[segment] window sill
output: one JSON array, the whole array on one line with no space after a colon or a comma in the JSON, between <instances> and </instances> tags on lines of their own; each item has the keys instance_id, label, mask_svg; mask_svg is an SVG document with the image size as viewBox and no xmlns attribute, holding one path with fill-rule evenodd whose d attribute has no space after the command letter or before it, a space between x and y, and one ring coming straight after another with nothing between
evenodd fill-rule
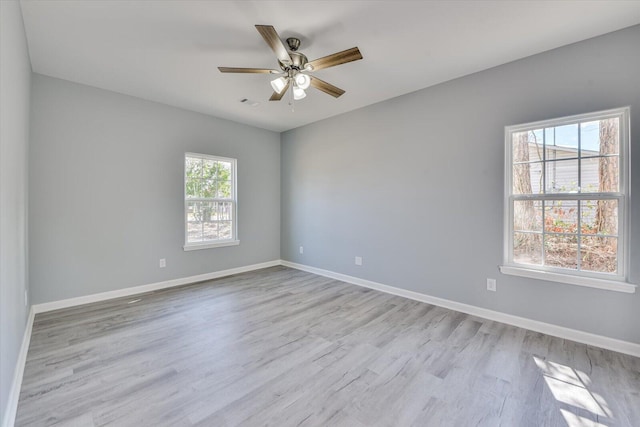
<instances>
[{"instance_id":1,"label":"window sill","mask_svg":"<svg viewBox=\"0 0 640 427\"><path fill-rule=\"evenodd\" d=\"M529 269L521 267L507 266L499 266L500 271L504 274L563 283L594 288L626 293L636 293L636 285L630 283L613 280L600 279L596 278L579 276Z\"/></svg>"},{"instance_id":2,"label":"window sill","mask_svg":"<svg viewBox=\"0 0 640 427\"><path fill-rule=\"evenodd\" d=\"M237 240L228 240L226 241L217 242L213 243L193 244L183 246L184 251L189 251L214 248L222 247L239 245L241 241Z\"/></svg>"}]
</instances>

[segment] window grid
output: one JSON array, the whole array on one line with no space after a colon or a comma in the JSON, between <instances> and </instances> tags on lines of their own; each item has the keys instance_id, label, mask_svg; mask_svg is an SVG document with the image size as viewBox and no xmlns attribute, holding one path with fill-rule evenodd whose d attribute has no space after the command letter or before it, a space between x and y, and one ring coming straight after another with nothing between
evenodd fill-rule
<instances>
[{"instance_id":1,"label":"window grid","mask_svg":"<svg viewBox=\"0 0 640 427\"><path fill-rule=\"evenodd\" d=\"M582 271L581 266L581 252L582 254L581 237L582 232L581 225L581 210L580 208L582 203L578 199L577 204L577 234L576 267L577 271ZM578 192L580 193L582 189L582 127L583 123L581 121L578 125L578 130L577 134L578 140ZM617 273L617 267L616 270Z\"/></svg>"},{"instance_id":2,"label":"window grid","mask_svg":"<svg viewBox=\"0 0 640 427\"><path fill-rule=\"evenodd\" d=\"M574 118L574 122L559 120L507 128L508 178L506 182L508 199L508 214L505 238L505 259L508 264L536 268L537 264L521 264L514 262L514 240L517 233L522 234L539 235L541 240L539 267L543 270L561 270L574 274L593 276L615 276L620 279L624 279L626 271L625 257L629 255L626 250L624 236L626 221L625 208L626 175L625 160L628 125L628 108L613 111L593 114ZM558 147L556 130L559 126L577 125L577 156L564 158L560 161L577 160L577 192L555 192L549 185L549 171L546 165L551 162L557 167L557 148L553 151L556 159L548 159L547 134L553 131L553 146ZM617 131L617 154L588 153L587 157L583 155L583 127L585 123L604 120L617 117L618 126ZM617 191L607 192L582 192L584 181L582 160L587 159L605 159L617 157ZM596 207L599 200L616 200L617 234L607 232L594 234L584 232L583 205L584 201L596 201ZM584 270L582 260L586 242L593 238L617 239L617 259L615 273L589 270ZM576 237L576 268L551 267L547 259L547 242L549 236L559 236ZM547 212L554 201L574 201L576 210L575 233L547 231ZM541 187L537 193L527 194L515 194L514 182L515 165L541 163ZM539 201L541 205L541 230L517 230L514 224L515 201ZM542 156L538 155L539 160L533 160L527 155L527 160L513 161L514 139L515 134L525 132L532 134L536 148L540 146L539 139L535 133L539 128L542 135ZM598 180L600 171L598 165Z\"/></svg>"}]
</instances>

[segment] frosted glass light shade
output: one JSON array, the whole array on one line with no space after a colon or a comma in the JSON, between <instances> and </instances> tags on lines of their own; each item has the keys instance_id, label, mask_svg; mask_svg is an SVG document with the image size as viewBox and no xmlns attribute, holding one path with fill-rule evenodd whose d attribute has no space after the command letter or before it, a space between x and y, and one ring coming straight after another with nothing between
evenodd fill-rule
<instances>
[{"instance_id":1,"label":"frosted glass light shade","mask_svg":"<svg viewBox=\"0 0 640 427\"><path fill-rule=\"evenodd\" d=\"M275 92L279 94L286 88L287 84L287 80L283 77L280 77L276 79L272 81L271 80L271 85Z\"/></svg>"},{"instance_id":2,"label":"frosted glass light shade","mask_svg":"<svg viewBox=\"0 0 640 427\"><path fill-rule=\"evenodd\" d=\"M300 100L306 97L306 94L304 90L299 87L294 87L293 90L294 100Z\"/></svg>"},{"instance_id":3,"label":"frosted glass light shade","mask_svg":"<svg viewBox=\"0 0 640 427\"><path fill-rule=\"evenodd\" d=\"M300 89L306 89L310 86L310 82L311 80L309 76L301 73L298 73L295 77L295 81L297 85Z\"/></svg>"}]
</instances>

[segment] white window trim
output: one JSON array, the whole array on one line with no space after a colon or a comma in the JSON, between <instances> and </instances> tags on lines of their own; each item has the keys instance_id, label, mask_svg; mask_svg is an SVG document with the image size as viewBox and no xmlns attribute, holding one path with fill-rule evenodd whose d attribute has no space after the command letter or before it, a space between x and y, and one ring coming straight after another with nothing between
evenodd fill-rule
<instances>
[{"instance_id":1,"label":"white window trim","mask_svg":"<svg viewBox=\"0 0 640 427\"><path fill-rule=\"evenodd\" d=\"M629 259L629 201L630 157L629 153L630 137L630 107L614 109L505 127L505 167L504 210L503 264L499 270L504 274L563 283L600 289L629 293L635 293L637 286L628 282ZM513 261L513 242L511 237L513 233L511 193L513 176L512 169L512 133L537 128L543 128L601 119L611 117L620 117L620 161L619 165L620 189L619 193L607 195L618 200L618 211L621 218L618 231L619 246L624 254L618 257L618 275L613 274L579 271L552 267L518 264ZM569 198L576 199L594 197L594 193L574 193L570 195L554 195L554 199Z\"/></svg>"},{"instance_id":2,"label":"white window trim","mask_svg":"<svg viewBox=\"0 0 640 427\"><path fill-rule=\"evenodd\" d=\"M184 251L189 251L214 248L239 245L241 241L237 240L225 240L215 243L193 243L183 246Z\"/></svg>"},{"instance_id":3,"label":"white window trim","mask_svg":"<svg viewBox=\"0 0 640 427\"><path fill-rule=\"evenodd\" d=\"M184 242L183 251L190 251L240 245L240 241L238 237L237 213L238 209L237 192L237 159L210 155L200 153L186 152L183 159L183 187L184 209ZM188 243L188 203L192 199L187 199L186 190L186 157L196 157L218 161L230 162L232 166L232 171L231 171L233 187L232 202L232 239L201 242L192 243Z\"/></svg>"}]
</instances>

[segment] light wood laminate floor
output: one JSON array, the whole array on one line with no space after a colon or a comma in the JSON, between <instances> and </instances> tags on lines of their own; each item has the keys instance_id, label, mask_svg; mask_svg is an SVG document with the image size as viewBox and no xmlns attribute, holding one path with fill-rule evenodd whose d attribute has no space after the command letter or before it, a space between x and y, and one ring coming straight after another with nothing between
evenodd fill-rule
<instances>
[{"instance_id":1,"label":"light wood laminate floor","mask_svg":"<svg viewBox=\"0 0 640 427\"><path fill-rule=\"evenodd\" d=\"M640 426L640 359L482 319L283 267L275 267L207 282L36 315L20 398L16 426L235 426L511 426Z\"/></svg>"}]
</instances>

